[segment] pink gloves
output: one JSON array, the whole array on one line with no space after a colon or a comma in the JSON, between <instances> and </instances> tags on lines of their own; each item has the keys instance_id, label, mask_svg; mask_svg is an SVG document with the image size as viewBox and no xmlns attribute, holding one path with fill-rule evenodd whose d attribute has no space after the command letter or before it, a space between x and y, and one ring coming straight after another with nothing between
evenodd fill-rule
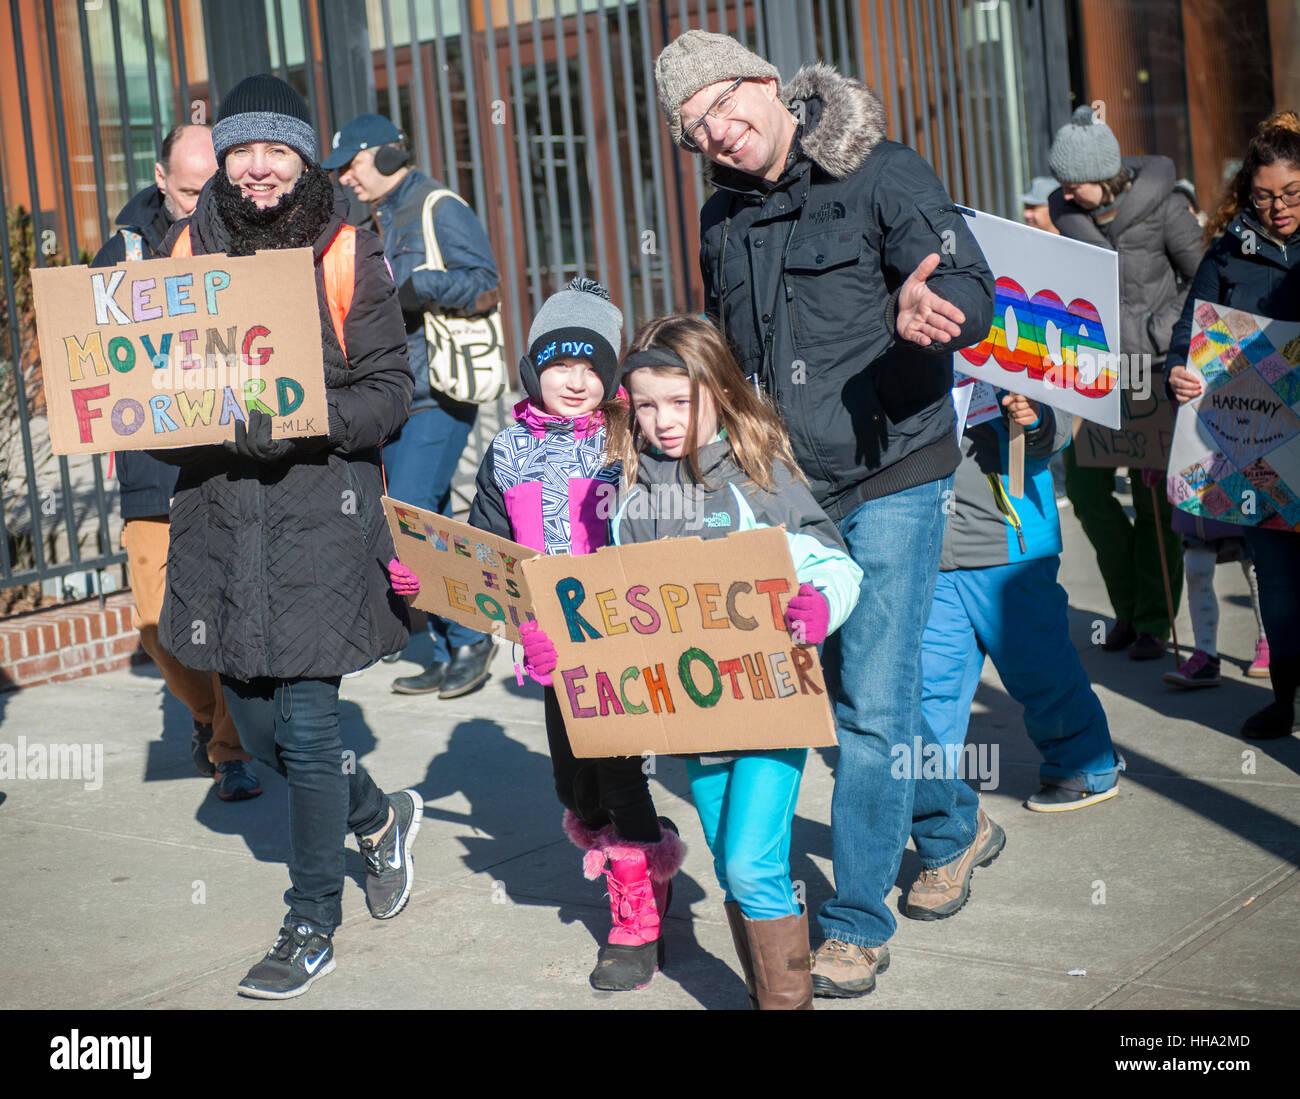
<instances>
[{"instance_id":1,"label":"pink gloves","mask_svg":"<svg viewBox=\"0 0 1300 1099\"><path fill-rule=\"evenodd\" d=\"M1162 486L1165 481L1165 471L1157 468L1145 468L1141 470L1141 479L1144 487Z\"/></svg>"},{"instance_id":2,"label":"pink gloves","mask_svg":"<svg viewBox=\"0 0 1300 1099\"><path fill-rule=\"evenodd\" d=\"M785 616L786 625L793 635L802 637L802 643L813 645L820 644L828 634L830 609L826 598L810 583L801 583L797 594L788 601Z\"/></svg>"},{"instance_id":3,"label":"pink gloves","mask_svg":"<svg viewBox=\"0 0 1300 1099\"><path fill-rule=\"evenodd\" d=\"M390 583L394 591L400 595L413 597L420 592L420 584L418 576L401 564L397 558L393 558L388 565Z\"/></svg>"},{"instance_id":4,"label":"pink gloves","mask_svg":"<svg viewBox=\"0 0 1300 1099\"><path fill-rule=\"evenodd\" d=\"M520 631L525 660L525 669L536 682L544 686L550 686L552 682L551 674L557 666L558 654L551 640L540 628L535 620L531 620L520 627Z\"/></svg>"}]
</instances>

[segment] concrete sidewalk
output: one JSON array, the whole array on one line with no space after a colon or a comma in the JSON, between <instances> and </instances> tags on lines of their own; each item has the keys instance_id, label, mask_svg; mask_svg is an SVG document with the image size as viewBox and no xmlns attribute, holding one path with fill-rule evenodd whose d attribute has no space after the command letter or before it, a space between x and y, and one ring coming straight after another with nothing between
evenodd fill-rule
<instances>
[{"instance_id":1,"label":"concrete sidewalk","mask_svg":"<svg viewBox=\"0 0 1300 1099\"><path fill-rule=\"evenodd\" d=\"M350 846L337 971L302 998L276 1006L239 998L234 985L271 943L285 909L287 813L284 781L256 763L266 793L250 803L223 804L189 762L189 718L149 667L0 695L0 742L103 744L103 787L91 790L79 781L0 780L0 1008L232 1008L279 1011L306 1008L739 1008L747 1004L716 884L679 760L659 760L654 790L660 811L678 823L690 849L667 926L667 969L638 994L595 993L586 981L609 916L601 887L582 878L579 855L560 833L537 686L517 687L503 650L486 689L452 703L390 694L389 682L414 664L378 665L342 684L344 739L386 790L416 785L427 806L415 850L416 884L408 909L390 923L370 920L363 901L363 860ZM1247 743L1235 736L1241 720L1272 697L1265 681L1246 680L1240 671L1253 654L1253 620L1238 567L1219 570L1225 683L1217 689L1179 694L1159 681L1172 662L1136 663L1093 645L1094 624L1110 611L1091 551L1066 504L1061 512L1068 547L1061 579L1071 595L1072 631L1129 766L1116 799L1078 812L1031 814L1020 803L1037 788L1038 757L990 665L977 697L970 739L997 747L998 782L981 800L1009 837L1001 859L974 875L971 903L956 917L933 924L900 918L889 970L871 996L852 1001L817 1000L817 1009L878 1011L899 1008L1300 1008L1300 739ZM829 811L835 750L811 753L795 823L792 870L814 912L831 891ZM898 880L904 892L920 868L909 849ZM1186 658L1192 632L1184 610L1177 623ZM422 638L407 651L412 662L428 653Z\"/></svg>"}]
</instances>

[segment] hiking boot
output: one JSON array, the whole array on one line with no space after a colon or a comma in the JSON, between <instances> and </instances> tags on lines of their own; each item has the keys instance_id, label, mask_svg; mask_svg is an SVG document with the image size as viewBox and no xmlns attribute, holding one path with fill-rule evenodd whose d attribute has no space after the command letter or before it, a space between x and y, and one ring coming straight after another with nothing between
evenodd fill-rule
<instances>
[{"instance_id":1,"label":"hiking boot","mask_svg":"<svg viewBox=\"0 0 1300 1099\"><path fill-rule=\"evenodd\" d=\"M1047 783L1037 793L1028 798L1024 804L1027 809L1038 812L1064 812L1081 808L1113 798L1118 792L1117 784L1103 791L1093 792L1081 791Z\"/></svg>"},{"instance_id":2,"label":"hiking boot","mask_svg":"<svg viewBox=\"0 0 1300 1099\"><path fill-rule=\"evenodd\" d=\"M889 952L886 946L867 948L832 938L825 941L812 956L811 982L814 995L830 998L852 998L868 994L875 988L877 974L887 971L890 963Z\"/></svg>"},{"instance_id":3,"label":"hiking boot","mask_svg":"<svg viewBox=\"0 0 1300 1099\"><path fill-rule=\"evenodd\" d=\"M452 659L446 670L439 696L443 700L461 697L481 687L488 679L490 664L495 653L495 646L493 637L486 637L471 645L457 647L452 652Z\"/></svg>"},{"instance_id":4,"label":"hiking boot","mask_svg":"<svg viewBox=\"0 0 1300 1099\"><path fill-rule=\"evenodd\" d=\"M437 692L443 684L448 667L448 662L435 661L419 674L395 679L392 686L393 693L413 695Z\"/></svg>"},{"instance_id":5,"label":"hiking boot","mask_svg":"<svg viewBox=\"0 0 1300 1099\"><path fill-rule=\"evenodd\" d=\"M1129 647L1128 655L1131 660L1142 661L1158 659L1164 655L1166 650L1166 645L1164 641L1146 633L1141 633Z\"/></svg>"},{"instance_id":6,"label":"hiking boot","mask_svg":"<svg viewBox=\"0 0 1300 1099\"><path fill-rule=\"evenodd\" d=\"M1254 659L1245 672L1246 676L1252 678L1268 678L1270 658L1269 644L1266 638L1261 638L1256 645Z\"/></svg>"},{"instance_id":7,"label":"hiking boot","mask_svg":"<svg viewBox=\"0 0 1300 1099\"><path fill-rule=\"evenodd\" d=\"M1221 662L1218 657L1212 657L1204 651L1197 649L1187 661L1175 671L1164 673L1162 677L1164 682L1183 689L1191 689L1218 686L1221 682L1220 674Z\"/></svg>"},{"instance_id":8,"label":"hiking boot","mask_svg":"<svg viewBox=\"0 0 1300 1099\"><path fill-rule=\"evenodd\" d=\"M955 860L942 866L924 869L912 886L907 897L904 912L909 918L928 921L950 917L960 910L968 899L974 866L987 866L995 860L1005 845L1005 831L978 809L976 840Z\"/></svg>"},{"instance_id":9,"label":"hiking boot","mask_svg":"<svg viewBox=\"0 0 1300 1099\"><path fill-rule=\"evenodd\" d=\"M216 770L215 766L208 757L208 746L212 738L214 730L212 725L194 721L191 739L191 751L194 764L200 774L208 778L213 778Z\"/></svg>"},{"instance_id":10,"label":"hiking boot","mask_svg":"<svg viewBox=\"0 0 1300 1099\"><path fill-rule=\"evenodd\" d=\"M1127 620L1117 620L1114 626L1109 632L1102 646L1103 651L1110 652L1116 652L1127 648L1138 638L1131 621Z\"/></svg>"},{"instance_id":11,"label":"hiking boot","mask_svg":"<svg viewBox=\"0 0 1300 1099\"><path fill-rule=\"evenodd\" d=\"M393 811L393 821L376 842L372 843L358 835L358 845L367 863L366 900L371 915L377 919L388 919L398 914L408 901L413 882L412 845L419 830L423 811L423 799L414 789L407 789L388 796L387 800Z\"/></svg>"},{"instance_id":12,"label":"hiking boot","mask_svg":"<svg viewBox=\"0 0 1300 1099\"><path fill-rule=\"evenodd\" d=\"M249 763L241 760L228 760L217 765L215 778L218 796L225 801L247 800L262 794L262 787Z\"/></svg>"},{"instance_id":13,"label":"hiking boot","mask_svg":"<svg viewBox=\"0 0 1300 1099\"><path fill-rule=\"evenodd\" d=\"M302 921L298 921L290 914L281 928L276 941L262 960L253 966L237 988L237 994L252 998L280 1000L296 997L306 992L315 981L333 971L335 963L331 936Z\"/></svg>"}]
</instances>

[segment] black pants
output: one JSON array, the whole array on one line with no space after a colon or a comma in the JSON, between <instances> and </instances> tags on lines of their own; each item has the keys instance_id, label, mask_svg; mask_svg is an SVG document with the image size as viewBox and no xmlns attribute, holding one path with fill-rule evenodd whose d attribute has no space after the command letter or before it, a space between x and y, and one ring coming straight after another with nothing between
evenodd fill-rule
<instances>
[{"instance_id":1,"label":"black pants","mask_svg":"<svg viewBox=\"0 0 1300 1099\"><path fill-rule=\"evenodd\" d=\"M656 842L662 837L641 756L576 759L572 753L564 722L564 716L553 687L544 687L545 719L557 795L562 804L576 815L586 827L595 830L611 824L622 839L642 842Z\"/></svg>"}]
</instances>

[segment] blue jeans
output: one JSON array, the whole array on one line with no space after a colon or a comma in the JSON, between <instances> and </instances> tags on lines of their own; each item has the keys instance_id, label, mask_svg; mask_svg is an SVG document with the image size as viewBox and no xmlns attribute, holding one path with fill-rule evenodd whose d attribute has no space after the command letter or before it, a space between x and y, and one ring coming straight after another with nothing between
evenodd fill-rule
<instances>
[{"instance_id":1,"label":"blue jeans","mask_svg":"<svg viewBox=\"0 0 1300 1099\"><path fill-rule=\"evenodd\" d=\"M789 749L743 755L737 759L705 765L696 758L685 759L693 799L714 861L715 874L727 901L738 901L743 914L750 919L774 919L801 913L790 881L789 858L792 825L807 749Z\"/></svg>"},{"instance_id":2,"label":"blue jeans","mask_svg":"<svg viewBox=\"0 0 1300 1099\"><path fill-rule=\"evenodd\" d=\"M922 644L924 717L940 743L958 750L965 742L972 703L987 653L1010 696L1023 707L1026 731L1045 760L1039 771L1042 782L1095 793L1114 787L1122 765L1112 745L1106 716L1069 637L1066 591L1055 581L1061 558L1054 556L998 566L940 572Z\"/></svg>"},{"instance_id":3,"label":"blue jeans","mask_svg":"<svg viewBox=\"0 0 1300 1099\"><path fill-rule=\"evenodd\" d=\"M886 943L897 926L886 901L898 873L909 834L913 836L923 865L929 868L953 862L975 840L978 797L963 781L894 776L895 747L912 755L914 738L936 743L921 713L921 639L934 591L952 481L949 477L864 503L837 524L852 557L864 572L859 602L847 621L826 643L822 660L835 700L840 749L831 808L833 858L836 895L823 905L818 918L825 936L871 948Z\"/></svg>"},{"instance_id":4,"label":"blue jeans","mask_svg":"<svg viewBox=\"0 0 1300 1099\"><path fill-rule=\"evenodd\" d=\"M380 830L387 820L388 804L384 794L352 756L344 757L339 729L338 678L285 680L259 679L245 682L222 676L223 693L246 750L287 778L289 791L290 852L289 867L291 886L283 897L292 914L328 934L341 922L341 896L344 879L346 830L365 835Z\"/></svg>"},{"instance_id":5,"label":"blue jeans","mask_svg":"<svg viewBox=\"0 0 1300 1099\"><path fill-rule=\"evenodd\" d=\"M387 492L390 497L442 515L451 516L451 483L477 414L477 406L445 399L444 403L413 411L398 437L383 446L382 456L387 482ZM434 646L434 662L447 662L450 658L450 648L474 644L486 636L451 620L429 615L429 627Z\"/></svg>"}]
</instances>

